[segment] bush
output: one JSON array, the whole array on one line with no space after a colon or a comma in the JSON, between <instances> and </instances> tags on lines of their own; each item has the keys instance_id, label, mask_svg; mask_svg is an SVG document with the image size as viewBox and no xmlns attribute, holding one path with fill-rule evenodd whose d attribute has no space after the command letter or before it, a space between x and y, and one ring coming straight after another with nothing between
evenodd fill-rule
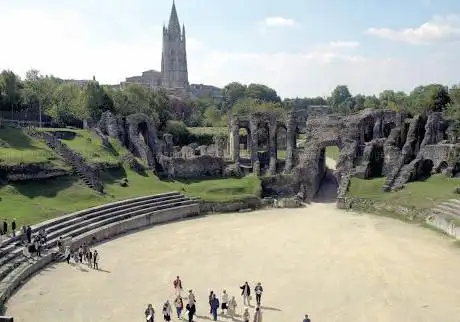
<instances>
[{"instance_id":1,"label":"bush","mask_svg":"<svg viewBox=\"0 0 460 322\"><path fill-rule=\"evenodd\" d=\"M172 134L173 138L173 143L176 145L183 146L188 145L192 143L196 143L199 145L209 145L214 142L212 134L202 133L204 134L194 134L190 132L185 124L181 121L173 121L171 120L167 122L165 132Z\"/></svg>"}]
</instances>

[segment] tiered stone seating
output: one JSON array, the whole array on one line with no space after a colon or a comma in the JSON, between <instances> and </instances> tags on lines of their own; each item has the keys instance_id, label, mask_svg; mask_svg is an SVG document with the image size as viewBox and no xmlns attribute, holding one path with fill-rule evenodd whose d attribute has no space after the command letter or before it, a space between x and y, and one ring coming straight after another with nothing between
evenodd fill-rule
<instances>
[{"instance_id":1,"label":"tiered stone seating","mask_svg":"<svg viewBox=\"0 0 460 322\"><path fill-rule=\"evenodd\" d=\"M154 224L171 221L199 214L200 206L196 200L188 198L177 192L172 192L126 200L87 209L41 223L32 227L33 234L42 229L46 229L47 235L47 245L50 250L40 258L26 258L23 254L23 248L20 244L22 235L10 238L0 243L0 303L4 303L19 284L30 275L58 258L57 241L61 236L65 239L72 237L72 247L77 248L84 242L89 245L131 230Z\"/></svg>"},{"instance_id":2,"label":"tiered stone seating","mask_svg":"<svg viewBox=\"0 0 460 322\"><path fill-rule=\"evenodd\" d=\"M427 218L427 223L432 226L438 229L455 238L460 239L460 200L456 199L451 199L448 201L440 204L435 207L431 210L431 214Z\"/></svg>"}]
</instances>

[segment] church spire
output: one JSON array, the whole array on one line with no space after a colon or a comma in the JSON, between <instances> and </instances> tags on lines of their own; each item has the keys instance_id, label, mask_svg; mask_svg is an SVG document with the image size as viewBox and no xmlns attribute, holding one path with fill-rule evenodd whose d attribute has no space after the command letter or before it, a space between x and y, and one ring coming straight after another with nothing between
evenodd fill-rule
<instances>
[{"instance_id":1,"label":"church spire","mask_svg":"<svg viewBox=\"0 0 460 322\"><path fill-rule=\"evenodd\" d=\"M173 0L172 8L171 10L169 22L168 29L170 32L177 32L179 35L180 33L180 26L176 8L175 3L175 1Z\"/></svg>"}]
</instances>

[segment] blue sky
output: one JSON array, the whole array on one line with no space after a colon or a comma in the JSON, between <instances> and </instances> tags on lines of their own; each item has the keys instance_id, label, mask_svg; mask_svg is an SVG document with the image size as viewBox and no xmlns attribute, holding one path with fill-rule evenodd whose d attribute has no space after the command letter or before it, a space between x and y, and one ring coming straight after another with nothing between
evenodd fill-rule
<instances>
[{"instance_id":1,"label":"blue sky","mask_svg":"<svg viewBox=\"0 0 460 322\"><path fill-rule=\"evenodd\" d=\"M260 0L176 0L180 22L185 24L188 43L189 78L191 82L222 86L232 81L263 83L275 88L282 97L325 96L338 84L347 84L354 93L378 93L384 89L409 90L420 84L439 82L449 85L460 82L460 0L410 0L398 1L352 0L286 0L282 1ZM1 30L10 30L3 37L0 53L0 69L11 69L21 75L31 68L65 78L86 79L94 76L103 83L118 83L126 77L140 74L144 70L160 68L161 54L161 25L168 21L172 0L0 0Z\"/></svg>"}]
</instances>

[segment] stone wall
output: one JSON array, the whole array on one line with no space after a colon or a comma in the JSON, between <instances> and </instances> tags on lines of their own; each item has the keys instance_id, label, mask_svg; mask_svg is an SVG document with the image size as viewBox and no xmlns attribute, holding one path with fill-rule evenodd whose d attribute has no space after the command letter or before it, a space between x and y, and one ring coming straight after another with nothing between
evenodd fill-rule
<instances>
[{"instance_id":1,"label":"stone wall","mask_svg":"<svg viewBox=\"0 0 460 322\"><path fill-rule=\"evenodd\" d=\"M294 196L298 193L299 189L296 181L292 175L284 175L280 174L280 175L271 176L267 176L261 177L261 185L262 189L263 197L275 197Z\"/></svg>"},{"instance_id":2,"label":"stone wall","mask_svg":"<svg viewBox=\"0 0 460 322\"><path fill-rule=\"evenodd\" d=\"M222 213L237 212L241 210L245 210L249 209L254 210L262 208L262 202L260 198L254 197L250 197L242 199L233 201L223 202L218 202L200 201L200 213Z\"/></svg>"},{"instance_id":3,"label":"stone wall","mask_svg":"<svg viewBox=\"0 0 460 322\"><path fill-rule=\"evenodd\" d=\"M190 178L211 177L222 177L225 163L223 159L219 157L214 157L206 155L202 155L188 158L168 157L164 155L159 155L158 161L166 175L171 178L181 178L186 179Z\"/></svg>"},{"instance_id":4,"label":"stone wall","mask_svg":"<svg viewBox=\"0 0 460 322\"><path fill-rule=\"evenodd\" d=\"M36 180L45 179L63 176L70 175L71 171L63 169L50 168L49 164L45 163L37 163L33 164L19 164L8 166L4 165L0 166L0 179L5 180L9 182L31 180Z\"/></svg>"}]
</instances>

